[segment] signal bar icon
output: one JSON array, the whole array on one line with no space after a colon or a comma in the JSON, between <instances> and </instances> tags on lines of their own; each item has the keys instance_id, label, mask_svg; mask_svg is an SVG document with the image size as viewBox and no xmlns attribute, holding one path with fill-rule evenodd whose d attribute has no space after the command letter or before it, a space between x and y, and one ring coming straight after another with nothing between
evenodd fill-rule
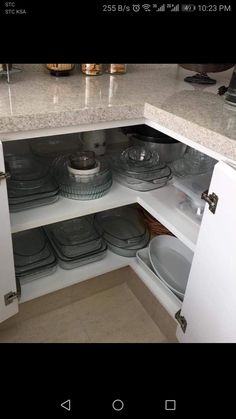
<instances>
[{"instance_id":1,"label":"signal bar icon","mask_svg":"<svg viewBox=\"0 0 236 419\"><path fill-rule=\"evenodd\" d=\"M179 4L175 5L173 5L173 7L169 10L172 12L179 12L180 10Z\"/></svg>"},{"instance_id":2,"label":"signal bar icon","mask_svg":"<svg viewBox=\"0 0 236 419\"><path fill-rule=\"evenodd\" d=\"M156 12L165 12L165 4L163 4L163 5L158 8L157 8Z\"/></svg>"}]
</instances>

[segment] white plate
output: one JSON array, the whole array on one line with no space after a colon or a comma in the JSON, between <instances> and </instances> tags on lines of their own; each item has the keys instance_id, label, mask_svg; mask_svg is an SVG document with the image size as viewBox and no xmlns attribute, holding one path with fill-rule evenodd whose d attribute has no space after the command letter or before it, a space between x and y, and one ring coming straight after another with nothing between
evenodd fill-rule
<instances>
[{"instance_id":1,"label":"white plate","mask_svg":"<svg viewBox=\"0 0 236 419\"><path fill-rule=\"evenodd\" d=\"M180 307L183 300L183 298L178 295L178 296L171 290L161 278L157 276L151 264L149 257L148 247L147 247L137 251L136 256L136 258L139 263L148 274L153 280L155 283L160 284L166 290L167 290L172 299L179 304L179 308Z\"/></svg>"},{"instance_id":2,"label":"white plate","mask_svg":"<svg viewBox=\"0 0 236 419\"><path fill-rule=\"evenodd\" d=\"M166 235L159 235L152 239L149 245L149 257L153 268L156 273L166 284L170 288L178 295L183 298L184 296L193 257L193 252L178 239L174 237Z\"/></svg>"}]
</instances>

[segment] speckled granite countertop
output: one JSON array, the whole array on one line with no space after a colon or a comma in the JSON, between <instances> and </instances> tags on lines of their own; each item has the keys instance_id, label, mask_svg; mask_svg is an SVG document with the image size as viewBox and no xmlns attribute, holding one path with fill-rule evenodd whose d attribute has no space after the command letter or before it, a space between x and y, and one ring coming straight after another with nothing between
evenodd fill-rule
<instances>
[{"instance_id":1,"label":"speckled granite countertop","mask_svg":"<svg viewBox=\"0 0 236 419\"><path fill-rule=\"evenodd\" d=\"M209 86L192 85L183 81L186 75L193 74L181 68L175 64L156 65L133 65L129 67L126 76L110 76L106 74L96 77L86 77L77 71L67 78L54 78L46 71L24 71L13 76L11 84L7 85L6 80L0 77L0 139L6 133L53 127L63 127L81 124L91 124L103 121L129 120L144 117L189 139L219 153L224 156L236 161L236 107L226 105L223 98L217 95L218 87L222 85L228 85L233 69L221 73L217 73L211 76L217 79L217 84Z\"/></svg>"}]
</instances>

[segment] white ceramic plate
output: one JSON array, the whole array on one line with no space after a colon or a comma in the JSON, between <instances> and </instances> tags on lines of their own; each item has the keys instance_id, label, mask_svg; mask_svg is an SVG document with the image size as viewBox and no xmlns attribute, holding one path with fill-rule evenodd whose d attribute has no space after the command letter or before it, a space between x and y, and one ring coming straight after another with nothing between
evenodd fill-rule
<instances>
[{"instance_id":1,"label":"white ceramic plate","mask_svg":"<svg viewBox=\"0 0 236 419\"><path fill-rule=\"evenodd\" d=\"M178 239L174 237L166 235L159 235L152 239L149 245L149 257L153 268L156 273L166 284L170 288L178 295L183 298L184 296L193 257L193 252Z\"/></svg>"}]
</instances>

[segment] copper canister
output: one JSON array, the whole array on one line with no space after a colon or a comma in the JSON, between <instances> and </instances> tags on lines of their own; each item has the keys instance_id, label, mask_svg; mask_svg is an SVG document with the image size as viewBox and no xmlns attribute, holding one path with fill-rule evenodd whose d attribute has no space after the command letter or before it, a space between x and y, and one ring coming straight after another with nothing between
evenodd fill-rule
<instances>
[{"instance_id":1,"label":"copper canister","mask_svg":"<svg viewBox=\"0 0 236 419\"><path fill-rule=\"evenodd\" d=\"M101 64L81 64L81 70L83 74L91 76L101 75L103 72L103 65Z\"/></svg>"},{"instance_id":2,"label":"copper canister","mask_svg":"<svg viewBox=\"0 0 236 419\"><path fill-rule=\"evenodd\" d=\"M127 69L127 65L125 64L108 64L107 68L107 72L109 72L111 74L125 74Z\"/></svg>"},{"instance_id":3,"label":"copper canister","mask_svg":"<svg viewBox=\"0 0 236 419\"><path fill-rule=\"evenodd\" d=\"M63 76L67 76L70 74L71 70L73 70L75 66L75 64L46 64L47 69L49 70L51 74L57 77Z\"/></svg>"}]
</instances>

